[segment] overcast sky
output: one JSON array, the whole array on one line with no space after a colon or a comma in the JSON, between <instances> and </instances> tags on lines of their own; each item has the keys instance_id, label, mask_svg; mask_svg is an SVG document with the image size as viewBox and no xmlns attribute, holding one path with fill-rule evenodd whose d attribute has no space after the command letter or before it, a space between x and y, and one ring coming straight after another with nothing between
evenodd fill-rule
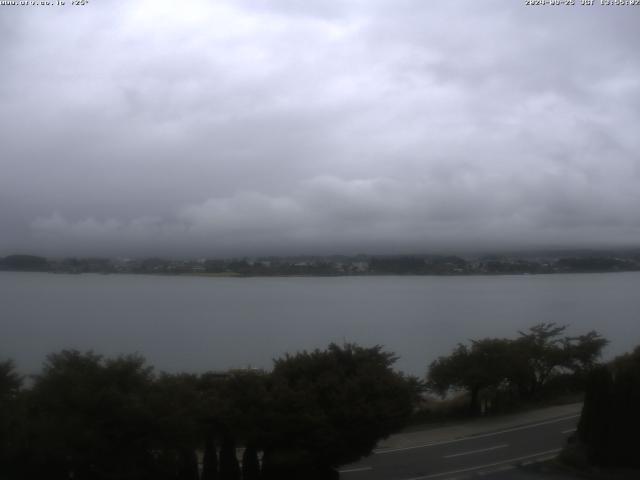
<instances>
[{"instance_id":1,"label":"overcast sky","mask_svg":"<svg viewBox=\"0 0 640 480\"><path fill-rule=\"evenodd\" d=\"M149 255L212 256L302 253L400 253L482 248L640 246L640 7L602 6L525 7L524 0L486 1L359 0L92 1L85 7L0 6L0 254L30 252L48 255Z\"/></svg>"}]
</instances>

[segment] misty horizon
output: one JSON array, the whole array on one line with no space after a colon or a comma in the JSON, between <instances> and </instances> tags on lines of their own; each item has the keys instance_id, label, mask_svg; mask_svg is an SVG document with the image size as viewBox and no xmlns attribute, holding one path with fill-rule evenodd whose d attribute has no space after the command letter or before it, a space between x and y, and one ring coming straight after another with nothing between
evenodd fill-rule
<instances>
[{"instance_id":1,"label":"misty horizon","mask_svg":"<svg viewBox=\"0 0 640 480\"><path fill-rule=\"evenodd\" d=\"M583 248L579 247L537 248L500 249L492 248L483 249L479 248L464 250L442 249L436 249L429 251L392 251L368 252L364 251L344 252L331 251L327 253L312 252L308 251L275 253L250 253L234 255L197 255L186 252L180 255L155 255L151 254L131 255L83 255L75 254L46 256L39 252L16 250L0 256L0 259L18 256L37 257L55 261L61 261L67 259L106 259L126 261L130 260L161 259L171 261L187 261L210 260L230 261L235 260L255 260L278 259L283 261L304 259L309 260L336 259L343 258L347 259L398 258L404 258L445 259L449 257L456 257L465 259L510 258L516 259L539 258L569 258L635 256L640 255L640 247L634 246L608 248L604 247Z\"/></svg>"}]
</instances>

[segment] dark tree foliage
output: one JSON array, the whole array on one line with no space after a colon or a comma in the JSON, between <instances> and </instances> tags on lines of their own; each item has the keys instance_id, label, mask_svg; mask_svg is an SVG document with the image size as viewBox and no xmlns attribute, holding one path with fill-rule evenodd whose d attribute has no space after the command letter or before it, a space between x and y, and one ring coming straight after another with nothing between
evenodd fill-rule
<instances>
[{"instance_id":1,"label":"dark tree foliage","mask_svg":"<svg viewBox=\"0 0 640 480\"><path fill-rule=\"evenodd\" d=\"M416 397L416 382L392 371L394 356L378 347L370 348L331 345L327 350L301 353L276 360L273 372L237 371L197 375L183 374L155 374L142 358L135 356L104 358L91 352L65 351L50 355L30 388L21 390L21 380L10 362L0 363L0 479L5 480L66 479L85 480L230 480L266 478L324 479L337 478L335 468L370 453L377 441L402 427L411 413ZM236 455L236 445L245 447L242 473ZM198 471L198 452L204 452L202 476ZM261 466L258 460L258 451L263 451Z\"/></svg>"},{"instance_id":2,"label":"dark tree foliage","mask_svg":"<svg viewBox=\"0 0 640 480\"><path fill-rule=\"evenodd\" d=\"M538 273L543 270L540 264L523 260L511 261L503 261L496 259L484 262L481 264L483 269L486 273L497 274L511 274L534 273Z\"/></svg>"},{"instance_id":3,"label":"dark tree foliage","mask_svg":"<svg viewBox=\"0 0 640 480\"><path fill-rule=\"evenodd\" d=\"M513 379L517 384L521 394L527 397L535 397L540 389L547 381L556 368L563 366L568 366L569 360L568 352L563 346L563 339L559 337L566 330L566 326L559 326L554 323L542 323L532 327L526 332L519 332L520 336L514 343L514 358L518 367L517 376Z\"/></svg>"},{"instance_id":4,"label":"dark tree foliage","mask_svg":"<svg viewBox=\"0 0 640 480\"><path fill-rule=\"evenodd\" d=\"M29 422L29 442L27 450L29 457L24 478L66 478L72 474L76 479L129 478L146 478L153 462L151 447L152 418L143 401L151 381L151 370L140 357L130 356L106 361L97 355L72 350L49 356L41 375L37 377L28 399L30 411Z\"/></svg>"},{"instance_id":5,"label":"dark tree foliage","mask_svg":"<svg viewBox=\"0 0 640 480\"><path fill-rule=\"evenodd\" d=\"M627 260L609 257L574 257L572 258L563 258L557 261L556 266L563 270L577 272L603 272L618 271L633 270L637 269L636 264Z\"/></svg>"},{"instance_id":6,"label":"dark tree foliage","mask_svg":"<svg viewBox=\"0 0 640 480\"><path fill-rule=\"evenodd\" d=\"M28 255L20 255L10 255L0 260L0 269L3 269L17 271L47 271L49 267L48 261L43 257Z\"/></svg>"},{"instance_id":7,"label":"dark tree foliage","mask_svg":"<svg viewBox=\"0 0 640 480\"><path fill-rule=\"evenodd\" d=\"M568 337L563 340L563 348L566 354L565 361L565 365L575 372L582 373L589 372L596 364L602 350L609 342L602 337L595 331L591 331L586 334L575 337Z\"/></svg>"},{"instance_id":8,"label":"dark tree foliage","mask_svg":"<svg viewBox=\"0 0 640 480\"><path fill-rule=\"evenodd\" d=\"M227 271L227 262L220 260L206 260L204 264L205 271L209 273L222 273Z\"/></svg>"},{"instance_id":9,"label":"dark tree foliage","mask_svg":"<svg viewBox=\"0 0 640 480\"><path fill-rule=\"evenodd\" d=\"M593 464L606 464L609 453L609 444L611 424L607 415L611 414L612 402L612 376L609 368L602 366L593 370L588 378L583 408L578 427L578 434L580 438L587 446L587 456Z\"/></svg>"},{"instance_id":10,"label":"dark tree foliage","mask_svg":"<svg viewBox=\"0 0 640 480\"><path fill-rule=\"evenodd\" d=\"M549 381L562 375L570 375L572 381L566 383L577 388L583 387L588 372L595 366L603 348L608 342L594 331L575 337L561 336L567 328L553 323L542 323L532 327L515 339L487 339L471 341L470 347L460 343L449 356L443 356L431 363L427 376L428 385L432 391L444 395L453 390L463 390L469 394L469 410L473 415L481 411L481 397L489 404L501 395L513 402L517 400L533 401L547 394Z\"/></svg>"},{"instance_id":11,"label":"dark tree foliage","mask_svg":"<svg viewBox=\"0 0 640 480\"><path fill-rule=\"evenodd\" d=\"M604 466L640 468L640 445L637 440L638 431L640 431L640 413L637 408L640 403L640 346L632 353L619 357L608 366L595 369L590 373L582 414L578 428L578 436L586 451L589 462L595 465Z\"/></svg>"},{"instance_id":12,"label":"dark tree foliage","mask_svg":"<svg viewBox=\"0 0 640 480\"><path fill-rule=\"evenodd\" d=\"M15 370L15 364L10 360L0 362L0 466L10 464L17 453L20 431L22 417L20 408L19 397L23 379ZM2 474L0 470L0 479Z\"/></svg>"},{"instance_id":13,"label":"dark tree foliage","mask_svg":"<svg viewBox=\"0 0 640 480\"><path fill-rule=\"evenodd\" d=\"M268 408L268 400L270 396L270 375L263 371L257 370L233 371L222 379L217 377L202 380L202 388L205 400L205 415L209 415L208 419L215 427L219 434L223 435L227 432L233 432L236 439L244 444L252 444L256 445L261 442L264 432L269 430L270 426L266 424L265 412Z\"/></svg>"},{"instance_id":14,"label":"dark tree foliage","mask_svg":"<svg viewBox=\"0 0 640 480\"><path fill-rule=\"evenodd\" d=\"M510 341L503 339L485 339L477 341L472 341L470 348L460 343L449 357L441 357L432 363L429 370L428 384L432 390L442 395L446 394L452 388L464 389L469 393L470 397L469 409L471 414L480 414L480 395L483 390L492 387L498 388L503 381L511 375L511 368L510 359L512 352Z\"/></svg>"},{"instance_id":15,"label":"dark tree foliage","mask_svg":"<svg viewBox=\"0 0 640 480\"><path fill-rule=\"evenodd\" d=\"M514 343L515 351L514 360L517 367L516 375L513 379L521 394L527 398L536 398L552 376L560 371L570 372L576 377L584 381L588 372L594 367L608 341L594 331L575 337L560 337L566 331L567 326L559 326L554 323L542 323L532 327L526 332L520 332L520 337Z\"/></svg>"},{"instance_id":16,"label":"dark tree foliage","mask_svg":"<svg viewBox=\"0 0 640 480\"><path fill-rule=\"evenodd\" d=\"M370 453L378 441L401 428L412 412L416 393L415 385L390 368L395 360L394 355L383 351L381 347L363 348L350 344L341 346L333 344L323 351L303 352L276 360L272 376L269 413L272 426L265 440L264 474L268 478L309 475L313 472L330 472L332 468L354 461Z\"/></svg>"},{"instance_id":17,"label":"dark tree foliage","mask_svg":"<svg viewBox=\"0 0 640 480\"><path fill-rule=\"evenodd\" d=\"M372 272L384 274L424 274L428 270L424 259L416 257L373 257L370 262L370 268Z\"/></svg>"},{"instance_id":18,"label":"dark tree foliage","mask_svg":"<svg viewBox=\"0 0 640 480\"><path fill-rule=\"evenodd\" d=\"M23 378L15 371L15 366L14 362L10 360L0 362L0 402L4 402L11 399L14 399L17 395L22 385Z\"/></svg>"},{"instance_id":19,"label":"dark tree foliage","mask_svg":"<svg viewBox=\"0 0 640 480\"><path fill-rule=\"evenodd\" d=\"M200 401L200 394L198 390L198 379L196 375L188 374L169 374L163 373L151 384L147 400L150 412L154 419L155 440L158 448L169 449L179 452L196 448L200 440L200 432L199 415L201 406Z\"/></svg>"}]
</instances>

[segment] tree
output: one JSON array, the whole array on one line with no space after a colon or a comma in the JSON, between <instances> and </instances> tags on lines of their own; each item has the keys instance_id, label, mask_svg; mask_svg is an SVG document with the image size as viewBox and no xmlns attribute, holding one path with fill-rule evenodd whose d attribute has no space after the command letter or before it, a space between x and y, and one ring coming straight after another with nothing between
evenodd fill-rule
<instances>
[{"instance_id":1,"label":"tree","mask_svg":"<svg viewBox=\"0 0 640 480\"><path fill-rule=\"evenodd\" d=\"M566 330L567 326L559 326L554 323L541 323L532 327L526 332L519 331L520 337L515 342L517 355L514 359L518 365L517 375L514 379L519 386L521 395L531 398L535 396L557 367L567 364L568 360L566 353L562 346L562 339L558 337Z\"/></svg>"},{"instance_id":2,"label":"tree","mask_svg":"<svg viewBox=\"0 0 640 480\"><path fill-rule=\"evenodd\" d=\"M595 367L603 349L609 342L601 336L595 331L591 331L586 334L575 337L566 337L563 341L562 347L565 353L565 367L580 375L586 375L589 371Z\"/></svg>"},{"instance_id":3,"label":"tree","mask_svg":"<svg viewBox=\"0 0 640 480\"><path fill-rule=\"evenodd\" d=\"M15 398L21 388L23 379L16 371L14 362L11 360L0 362L0 402L4 402L11 399Z\"/></svg>"},{"instance_id":4,"label":"tree","mask_svg":"<svg viewBox=\"0 0 640 480\"><path fill-rule=\"evenodd\" d=\"M42 374L37 377L28 399L30 410L29 421L29 475L25 474L22 478L69 478L98 480L109 478L128 479L147 479L153 463L152 446L153 419L148 408L147 400L153 373L141 357L130 356L107 360L91 352L63 351L47 358Z\"/></svg>"},{"instance_id":5,"label":"tree","mask_svg":"<svg viewBox=\"0 0 640 480\"><path fill-rule=\"evenodd\" d=\"M481 401L483 397L490 402L496 400L499 394L510 402L515 398L526 400L534 400L551 389L547 388L549 380L553 378L560 378L571 386L583 387L587 373L597 365L597 361L607 341L594 331L576 337L562 336L567 326L558 326L554 323L542 323L532 327L514 340L489 338L471 341L470 345L459 344L450 355L440 357L429 365L427 376L427 384L430 390L443 396L453 390L464 390L469 396L469 410L471 414L481 413ZM569 375L571 381L567 378L560 375Z\"/></svg>"},{"instance_id":6,"label":"tree","mask_svg":"<svg viewBox=\"0 0 640 480\"><path fill-rule=\"evenodd\" d=\"M586 334L575 337L561 337L568 326L559 326L554 323L541 323L532 327L526 332L519 332L520 336L515 342L513 362L517 366L516 375L513 380L519 387L521 396L531 399L537 397L552 375L560 371L568 371L579 377L584 377L589 370L594 367L604 347L608 342L595 331L591 331Z\"/></svg>"},{"instance_id":7,"label":"tree","mask_svg":"<svg viewBox=\"0 0 640 480\"><path fill-rule=\"evenodd\" d=\"M449 357L440 357L431 364L429 368L427 383L431 390L444 395L452 389L461 389L467 391L469 395L469 410L471 414L480 414L480 396L483 390L492 387L496 389L510 376L510 369L511 343L505 339L487 339L472 341L470 348L460 343Z\"/></svg>"},{"instance_id":8,"label":"tree","mask_svg":"<svg viewBox=\"0 0 640 480\"><path fill-rule=\"evenodd\" d=\"M611 420L610 416L612 412L612 387L613 381L610 369L605 366L592 370L589 376L581 416L577 429L579 438L588 446L587 457L593 464L607 465L610 454Z\"/></svg>"},{"instance_id":9,"label":"tree","mask_svg":"<svg viewBox=\"0 0 640 480\"><path fill-rule=\"evenodd\" d=\"M4 465L5 469L9 469L11 465L15 465L18 447L17 443L23 421L23 414L19 400L23 379L16 371L12 360L0 362L0 465Z\"/></svg>"},{"instance_id":10,"label":"tree","mask_svg":"<svg viewBox=\"0 0 640 480\"><path fill-rule=\"evenodd\" d=\"M324 351L303 352L276 360L271 377L268 432L263 439L263 474L265 478L325 478L334 476L333 469L342 464L355 461L371 452L379 440L400 429L411 414L416 394L415 384L390 368L397 358L393 354L382 351L382 347L364 348L351 344L340 346L332 344Z\"/></svg>"},{"instance_id":11,"label":"tree","mask_svg":"<svg viewBox=\"0 0 640 480\"><path fill-rule=\"evenodd\" d=\"M46 271L49 269L49 265L47 261L44 257L29 255L9 255L0 261L0 269L20 271Z\"/></svg>"},{"instance_id":12,"label":"tree","mask_svg":"<svg viewBox=\"0 0 640 480\"><path fill-rule=\"evenodd\" d=\"M92 352L64 351L49 355L31 389L21 390L21 381L11 362L0 363L0 451L3 480L67 479L72 477L78 480L194 480L198 478L196 450L204 448L202 480L226 479L239 480L240 470L236 454L236 442L245 447L242 474L245 480L303 478L311 480L337 478L336 466L356 460L372 451L378 440L401 428L412 412L417 393L417 382L391 370L395 357L378 346L368 349L348 344L284 357L276 361L273 372L239 371L198 375L180 374L155 374L140 356L103 357ZM6 418L21 427L19 432L6 427ZM261 472L257 453L263 451ZM216 442L222 443L218 461Z\"/></svg>"},{"instance_id":13,"label":"tree","mask_svg":"<svg viewBox=\"0 0 640 480\"><path fill-rule=\"evenodd\" d=\"M172 374L162 373L155 380L151 386L151 390L148 401L150 411L154 418L154 441L157 448L179 452L187 450L195 450L201 442L201 427L199 421L201 406L200 392L198 390L198 379L197 375L183 373L179 374Z\"/></svg>"},{"instance_id":14,"label":"tree","mask_svg":"<svg viewBox=\"0 0 640 480\"><path fill-rule=\"evenodd\" d=\"M640 403L640 346L631 353L618 357L608 365L593 369L589 374L584 404L578 428L578 437L590 463L600 466L640 468L640 450L637 440L637 436L640 429L640 413L637 408Z\"/></svg>"},{"instance_id":15,"label":"tree","mask_svg":"<svg viewBox=\"0 0 640 480\"><path fill-rule=\"evenodd\" d=\"M216 466L206 467L208 457L215 463L215 439L221 440L222 445L219 462L220 466L219 477L210 476L202 478L236 478L239 473L238 463L235 457L235 443L246 446L259 446L270 427L265 424L269 393L268 386L270 375L260 370L235 370L223 373L208 372L200 376L198 387L201 398L201 410L198 417L205 440L205 470L202 475L213 475Z\"/></svg>"}]
</instances>

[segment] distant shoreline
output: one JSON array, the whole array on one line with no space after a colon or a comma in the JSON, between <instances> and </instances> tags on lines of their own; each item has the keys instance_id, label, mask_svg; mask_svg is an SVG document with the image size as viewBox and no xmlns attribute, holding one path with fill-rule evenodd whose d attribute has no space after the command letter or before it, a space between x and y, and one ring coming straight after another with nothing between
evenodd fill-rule
<instances>
[{"instance_id":1,"label":"distant shoreline","mask_svg":"<svg viewBox=\"0 0 640 480\"><path fill-rule=\"evenodd\" d=\"M0 273L41 273L70 276L83 275L123 275L142 276L175 277L218 278L315 278L378 277L445 277L449 278L456 277L484 277L562 275L593 274L628 273L638 273L640 270L581 271L545 272L507 272L485 273L480 272L458 273L358 273L308 274L301 273L295 274L242 274L233 272L217 273L191 273L187 272L181 273L155 272L75 272L32 270L16 270L0 269Z\"/></svg>"},{"instance_id":2,"label":"distant shoreline","mask_svg":"<svg viewBox=\"0 0 640 480\"><path fill-rule=\"evenodd\" d=\"M404 255L370 256L364 255L346 256L342 255L326 256L270 257L220 259L205 258L182 260L159 258L126 259L120 258L73 258L54 259L32 255L10 255L0 259L0 271L32 271L73 274L86 273L109 274L125 273L132 274L181 275L213 277L324 277L404 275L427 276L529 275L567 273L612 273L626 271L640 271L640 251L591 253L567 252L563 255L548 253L513 255L486 255L481 257L449 255Z\"/></svg>"}]
</instances>

